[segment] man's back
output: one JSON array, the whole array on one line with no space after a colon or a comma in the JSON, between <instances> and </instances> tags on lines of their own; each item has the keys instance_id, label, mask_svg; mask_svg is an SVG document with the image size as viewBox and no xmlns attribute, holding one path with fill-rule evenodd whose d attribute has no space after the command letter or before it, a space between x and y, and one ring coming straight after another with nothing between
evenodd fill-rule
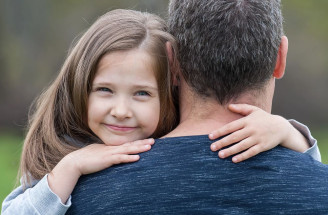
<instances>
[{"instance_id":1,"label":"man's back","mask_svg":"<svg viewBox=\"0 0 328 215\"><path fill-rule=\"evenodd\" d=\"M230 159L219 159L216 153L209 149L211 142L206 135L158 139L151 151L141 154L141 159L137 163L118 165L97 173L81 177L72 195L72 206L66 214L186 214L318 214L328 214L328 167L303 154L295 152L279 147L259 155L242 163L236 164L232 163Z\"/></svg>"}]
</instances>

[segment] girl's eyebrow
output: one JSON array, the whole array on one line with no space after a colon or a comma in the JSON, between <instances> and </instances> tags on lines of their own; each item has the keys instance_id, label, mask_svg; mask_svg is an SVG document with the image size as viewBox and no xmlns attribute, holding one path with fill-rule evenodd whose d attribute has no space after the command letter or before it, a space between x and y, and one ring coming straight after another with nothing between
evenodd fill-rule
<instances>
[{"instance_id":1,"label":"girl's eyebrow","mask_svg":"<svg viewBox=\"0 0 328 215\"><path fill-rule=\"evenodd\" d=\"M112 83L110 82L106 82L102 81L96 82L98 81L94 81L93 84L100 85L109 85Z\"/></svg>"},{"instance_id":2,"label":"girl's eyebrow","mask_svg":"<svg viewBox=\"0 0 328 215\"><path fill-rule=\"evenodd\" d=\"M94 82L93 81L92 86L110 86L113 85L109 82Z\"/></svg>"},{"instance_id":3,"label":"girl's eyebrow","mask_svg":"<svg viewBox=\"0 0 328 215\"><path fill-rule=\"evenodd\" d=\"M158 88L153 86L154 85L140 84L137 84L133 85L134 87L142 89L145 88L149 88L154 90L158 90Z\"/></svg>"},{"instance_id":4,"label":"girl's eyebrow","mask_svg":"<svg viewBox=\"0 0 328 215\"><path fill-rule=\"evenodd\" d=\"M159 89L151 84L134 84L133 87L138 89L142 89L146 88L156 90L157 90ZM102 82L97 82L93 83L93 86L109 86L114 85L110 82L106 82L100 81Z\"/></svg>"}]
</instances>

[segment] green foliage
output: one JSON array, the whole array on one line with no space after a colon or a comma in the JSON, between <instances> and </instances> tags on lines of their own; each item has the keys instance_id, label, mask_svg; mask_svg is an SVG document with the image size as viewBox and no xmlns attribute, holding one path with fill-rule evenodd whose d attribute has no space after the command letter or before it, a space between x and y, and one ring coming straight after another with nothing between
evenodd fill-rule
<instances>
[{"instance_id":1,"label":"green foliage","mask_svg":"<svg viewBox=\"0 0 328 215\"><path fill-rule=\"evenodd\" d=\"M19 137L14 135L10 135L6 134L7 135L0 135L0 170L1 174L0 181L0 202L2 202L7 195L12 191L16 184L16 179L18 171L19 161L21 152L22 144L22 138Z\"/></svg>"},{"instance_id":2,"label":"green foliage","mask_svg":"<svg viewBox=\"0 0 328 215\"><path fill-rule=\"evenodd\" d=\"M321 127L323 128L313 129L312 135L317 139L319 147L321 153L322 161L323 163L328 164L328 132L328 127Z\"/></svg>"}]
</instances>

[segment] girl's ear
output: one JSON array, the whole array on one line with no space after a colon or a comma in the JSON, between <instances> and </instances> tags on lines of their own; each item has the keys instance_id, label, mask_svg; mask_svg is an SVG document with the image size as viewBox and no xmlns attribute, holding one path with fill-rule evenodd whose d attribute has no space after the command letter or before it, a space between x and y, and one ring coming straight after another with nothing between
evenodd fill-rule
<instances>
[{"instance_id":1,"label":"girl's ear","mask_svg":"<svg viewBox=\"0 0 328 215\"><path fill-rule=\"evenodd\" d=\"M169 62L169 68L171 73L172 81L173 86L178 86L179 84L179 68L178 64L177 59L175 59L174 51L170 42L166 42L166 50Z\"/></svg>"},{"instance_id":2,"label":"girl's ear","mask_svg":"<svg viewBox=\"0 0 328 215\"><path fill-rule=\"evenodd\" d=\"M275 68L273 75L275 78L279 79L283 77L285 70L286 66L286 62L288 49L288 40L286 36L282 36L280 46L278 51L277 60Z\"/></svg>"}]
</instances>

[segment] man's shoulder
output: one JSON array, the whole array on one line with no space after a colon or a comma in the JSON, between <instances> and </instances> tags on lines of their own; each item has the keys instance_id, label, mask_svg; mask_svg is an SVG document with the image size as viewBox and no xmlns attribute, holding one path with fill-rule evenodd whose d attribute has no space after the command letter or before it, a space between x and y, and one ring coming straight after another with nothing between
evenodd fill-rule
<instances>
[{"instance_id":1,"label":"man's shoulder","mask_svg":"<svg viewBox=\"0 0 328 215\"><path fill-rule=\"evenodd\" d=\"M139 211L145 213L159 213L166 214L170 212L193 213L199 210L204 212L208 210L218 213L226 213L232 209L236 208L236 214L245 214L243 209L248 208L251 215L261 212L264 207L267 211L275 212L279 209L284 208L292 214L301 214L298 209L304 210L317 209L316 211L327 211L328 195L327 179L328 175L328 167L301 153L294 152L282 147L277 147L252 158L239 164L232 163L231 158L220 159L216 153L210 150L211 141L205 134L203 136L190 136L158 139L150 151L140 154L140 160L134 163L117 165L97 173L81 177L72 195L75 201L70 210L81 212L78 214L87 214L97 208L101 203L103 211L110 210L115 214ZM85 205L93 209L85 209ZM261 202L261 204L254 204L254 202ZM316 203L312 204L314 198ZM105 199L101 194L106 195Z\"/></svg>"},{"instance_id":2,"label":"man's shoulder","mask_svg":"<svg viewBox=\"0 0 328 215\"><path fill-rule=\"evenodd\" d=\"M321 172L328 176L328 166L317 161L307 154L298 152L279 146L267 151L261 153L241 163L237 164L232 163L231 158L221 159L218 157L217 152L211 152L210 147L211 143L215 141L209 139L207 135L198 135L194 136L184 136L156 139L153 149L146 154L148 156L177 156L182 159L200 159L215 163L219 167L232 166L233 169L244 168L246 167L255 169L258 167L257 172L264 172L270 169L275 169L281 172L292 172L297 175L305 173L317 175L318 172Z\"/></svg>"},{"instance_id":3,"label":"man's shoulder","mask_svg":"<svg viewBox=\"0 0 328 215\"><path fill-rule=\"evenodd\" d=\"M168 137L155 140L154 149L159 148L171 148L178 151L179 148L191 149L192 148L201 148L206 150L210 150L210 145L214 142L224 137L221 137L215 140L210 140L207 135L194 135L192 136L186 136ZM312 160L311 157L306 154L293 151L284 147L278 146L274 148L265 152L263 152L252 158L250 160L264 161L266 158L270 160L272 159L278 162L285 160L291 160L294 162L298 163L297 159L304 159L308 160L308 159ZM162 153L166 153L163 150Z\"/></svg>"}]
</instances>

